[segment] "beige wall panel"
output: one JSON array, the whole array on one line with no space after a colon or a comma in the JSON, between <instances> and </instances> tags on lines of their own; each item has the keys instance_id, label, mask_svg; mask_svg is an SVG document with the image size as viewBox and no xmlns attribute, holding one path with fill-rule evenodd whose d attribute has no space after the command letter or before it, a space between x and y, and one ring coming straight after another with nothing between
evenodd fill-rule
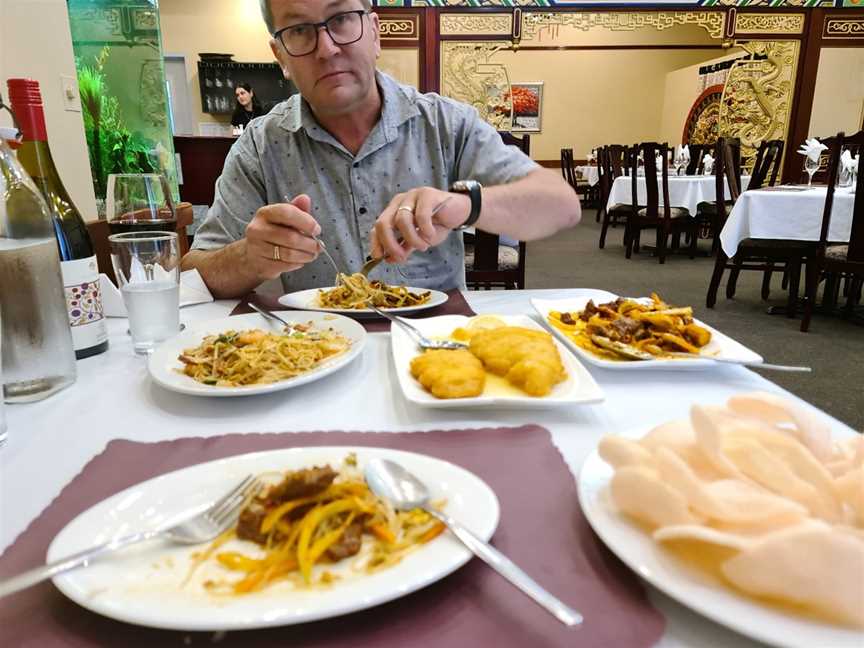
<instances>
[{"instance_id":1,"label":"beige wall panel","mask_svg":"<svg viewBox=\"0 0 864 648\"><path fill-rule=\"evenodd\" d=\"M0 78L3 82L2 93L8 99L5 80L12 77L27 77L39 80L45 106L46 122L53 156L59 172L72 199L87 221L98 218L81 111L65 111L61 89L61 75L76 77L66 0L0 0ZM4 111L0 116L0 124L11 127L11 121Z\"/></svg>"},{"instance_id":2,"label":"beige wall panel","mask_svg":"<svg viewBox=\"0 0 864 648\"><path fill-rule=\"evenodd\" d=\"M168 55L185 55L188 87L191 104L193 124L197 127L198 122L214 122L229 123L230 115L216 116L202 112L197 64L199 52L221 52L234 54L234 60L240 62L271 62L275 60L269 46L270 37L260 14L258 0L160 0L160 16L164 53Z\"/></svg>"},{"instance_id":3,"label":"beige wall panel","mask_svg":"<svg viewBox=\"0 0 864 648\"><path fill-rule=\"evenodd\" d=\"M379 69L395 78L402 83L411 85L415 87L419 87L419 50L415 48L387 48L382 50L382 54L377 63Z\"/></svg>"},{"instance_id":4,"label":"beige wall panel","mask_svg":"<svg viewBox=\"0 0 864 648\"><path fill-rule=\"evenodd\" d=\"M613 143L630 143L659 138L667 72L707 59L706 50L572 50L568 51L501 51L494 57L494 61L507 67L510 83L543 81L542 133L531 135L531 156L537 160L559 160L561 147L573 147L576 158L584 158L591 149L599 145Z\"/></svg>"},{"instance_id":5,"label":"beige wall panel","mask_svg":"<svg viewBox=\"0 0 864 648\"><path fill-rule=\"evenodd\" d=\"M811 136L824 136L833 135L840 131L850 134L861 129L864 118L864 47L860 48L833 48L821 50L809 132Z\"/></svg>"},{"instance_id":6,"label":"beige wall panel","mask_svg":"<svg viewBox=\"0 0 864 648\"><path fill-rule=\"evenodd\" d=\"M713 56L693 65L670 72L666 75L663 109L661 117L660 138L671 145L680 143L686 119L693 104L700 94L698 89L699 67L706 65L710 65L740 56L744 52L738 48L733 48L727 54L721 57Z\"/></svg>"}]
</instances>

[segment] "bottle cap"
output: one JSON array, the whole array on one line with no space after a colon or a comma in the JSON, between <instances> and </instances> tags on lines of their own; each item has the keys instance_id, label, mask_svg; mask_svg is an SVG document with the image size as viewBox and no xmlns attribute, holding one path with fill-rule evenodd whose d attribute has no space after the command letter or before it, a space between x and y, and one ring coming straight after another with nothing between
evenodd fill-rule
<instances>
[{"instance_id":1,"label":"bottle cap","mask_svg":"<svg viewBox=\"0 0 864 648\"><path fill-rule=\"evenodd\" d=\"M7 80L7 86L9 91L10 101L13 105L42 105L42 98L38 80L23 78L12 78Z\"/></svg>"}]
</instances>

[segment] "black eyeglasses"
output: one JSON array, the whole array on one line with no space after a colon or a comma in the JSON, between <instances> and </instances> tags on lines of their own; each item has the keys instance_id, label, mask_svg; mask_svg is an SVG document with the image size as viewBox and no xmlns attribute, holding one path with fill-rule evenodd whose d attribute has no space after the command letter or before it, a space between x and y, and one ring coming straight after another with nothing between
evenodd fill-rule
<instances>
[{"instance_id":1,"label":"black eyeglasses","mask_svg":"<svg viewBox=\"0 0 864 648\"><path fill-rule=\"evenodd\" d=\"M356 42L363 37L363 16L370 13L364 9L345 12L337 13L325 21L317 23L303 23L285 27L273 33L273 37L280 40L288 54L295 57L309 55L317 49L320 29L324 28L335 45L347 45Z\"/></svg>"}]
</instances>

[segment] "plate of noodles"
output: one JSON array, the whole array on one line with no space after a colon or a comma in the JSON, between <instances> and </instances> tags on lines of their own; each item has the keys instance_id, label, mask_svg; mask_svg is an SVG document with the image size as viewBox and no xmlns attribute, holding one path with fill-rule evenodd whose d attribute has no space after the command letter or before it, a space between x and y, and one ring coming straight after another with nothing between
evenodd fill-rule
<instances>
[{"instance_id":1,"label":"plate of noodles","mask_svg":"<svg viewBox=\"0 0 864 648\"><path fill-rule=\"evenodd\" d=\"M484 540L490 539L498 525L500 506L494 491L476 475L454 464L429 456L384 448L315 446L286 448L229 457L175 471L138 484L108 498L79 515L55 537L48 550L49 561L89 547L97 539L166 526L208 506L250 474L258 476L267 486L245 505L236 525L210 544L191 546L147 542L56 578L54 582L65 596L91 611L128 623L171 630L215 632L290 625L338 616L382 604L432 584L464 565L473 554L425 513L418 510L397 513L370 492L362 476L365 463L377 457L398 462L424 481L431 491L432 504L462 522Z\"/></svg>"},{"instance_id":2,"label":"plate of noodles","mask_svg":"<svg viewBox=\"0 0 864 648\"><path fill-rule=\"evenodd\" d=\"M274 325L257 313L195 323L187 330L162 344L149 358L148 369L154 381L166 389L190 395L214 397L229 397L269 393L302 385L322 378L346 366L362 352L366 339L365 329L352 319L340 315L302 311L277 311L278 315L295 326L287 335L280 325Z\"/></svg>"},{"instance_id":3,"label":"plate of noodles","mask_svg":"<svg viewBox=\"0 0 864 648\"><path fill-rule=\"evenodd\" d=\"M339 274L338 285L332 288L310 289L286 294L279 298L279 303L286 307L356 315L360 314L378 316L374 311L366 305L371 301L377 307L383 310L397 312L408 312L429 309L445 303L449 298L446 293L439 291L412 287L389 285L379 280L371 280L361 274L357 273L352 275Z\"/></svg>"}]
</instances>

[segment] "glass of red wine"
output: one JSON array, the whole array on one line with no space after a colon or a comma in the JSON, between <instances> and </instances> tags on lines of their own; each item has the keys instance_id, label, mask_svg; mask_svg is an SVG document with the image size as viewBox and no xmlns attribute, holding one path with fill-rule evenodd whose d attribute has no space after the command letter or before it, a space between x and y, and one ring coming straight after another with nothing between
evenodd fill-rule
<instances>
[{"instance_id":1,"label":"glass of red wine","mask_svg":"<svg viewBox=\"0 0 864 648\"><path fill-rule=\"evenodd\" d=\"M111 234L121 234L144 231L159 232L176 232L176 212L169 185L166 178L159 174L111 174L108 178L106 197L106 215Z\"/></svg>"}]
</instances>

